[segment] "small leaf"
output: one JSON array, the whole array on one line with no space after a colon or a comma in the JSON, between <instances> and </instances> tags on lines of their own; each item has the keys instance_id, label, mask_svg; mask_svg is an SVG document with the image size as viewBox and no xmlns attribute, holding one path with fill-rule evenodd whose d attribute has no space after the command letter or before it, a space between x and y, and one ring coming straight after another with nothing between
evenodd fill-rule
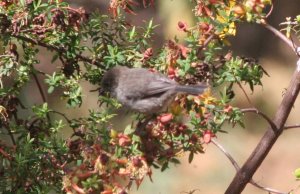
<instances>
[{"instance_id":1,"label":"small leaf","mask_svg":"<svg viewBox=\"0 0 300 194\"><path fill-rule=\"evenodd\" d=\"M188 158L188 162L191 163L194 157L194 153L195 152L191 151Z\"/></svg>"},{"instance_id":2,"label":"small leaf","mask_svg":"<svg viewBox=\"0 0 300 194\"><path fill-rule=\"evenodd\" d=\"M170 161L175 164L180 164L181 163L178 159L174 158L173 157Z\"/></svg>"},{"instance_id":3,"label":"small leaf","mask_svg":"<svg viewBox=\"0 0 300 194\"><path fill-rule=\"evenodd\" d=\"M136 29L134 25L133 27L129 34L129 40L132 40L134 38L135 34L135 29Z\"/></svg>"},{"instance_id":4,"label":"small leaf","mask_svg":"<svg viewBox=\"0 0 300 194\"><path fill-rule=\"evenodd\" d=\"M168 167L168 162L166 162L162 165L161 170L162 172L166 170L169 166Z\"/></svg>"},{"instance_id":5,"label":"small leaf","mask_svg":"<svg viewBox=\"0 0 300 194\"><path fill-rule=\"evenodd\" d=\"M124 131L124 134L127 135L131 134L135 131L134 130L131 126L132 125L127 125Z\"/></svg>"},{"instance_id":6,"label":"small leaf","mask_svg":"<svg viewBox=\"0 0 300 194\"><path fill-rule=\"evenodd\" d=\"M48 93L51 94L54 90L55 88L52 86L51 85L48 89Z\"/></svg>"}]
</instances>

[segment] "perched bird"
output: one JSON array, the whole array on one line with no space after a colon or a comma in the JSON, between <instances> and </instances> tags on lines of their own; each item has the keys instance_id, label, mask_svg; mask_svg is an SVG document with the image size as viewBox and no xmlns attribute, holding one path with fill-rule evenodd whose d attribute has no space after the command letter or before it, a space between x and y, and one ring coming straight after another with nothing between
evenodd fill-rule
<instances>
[{"instance_id":1,"label":"perched bird","mask_svg":"<svg viewBox=\"0 0 300 194\"><path fill-rule=\"evenodd\" d=\"M207 87L207 85L180 85L175 81L160 73L156 72L152 72L146 69L142 68L130 68L122 66L116 66L105 73L102 79L101 84L101 89L106 92L109 92L111 96L117 99L121 104L129 109L142 113L156 113L164 110L175 98L176 94L181 93L185 93L193 95L198 95L202 93Z\"/></svg>"}]
</instances>

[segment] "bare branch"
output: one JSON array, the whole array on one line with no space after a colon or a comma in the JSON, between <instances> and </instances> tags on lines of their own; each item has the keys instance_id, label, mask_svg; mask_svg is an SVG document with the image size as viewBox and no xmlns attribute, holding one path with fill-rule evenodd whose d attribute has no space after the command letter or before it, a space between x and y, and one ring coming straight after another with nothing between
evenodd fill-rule
<instances>
[{"instance_id":1,"label":"bare branch","mask_svg":"<svg viewBox=\"0 0 300 194\"><path fill-rule=\"evenodd\" d=\"M272 126L270 121L270 127L269 127L260 141L248 159L237 173L229 186L224 194L240 194L244 189L247 184L251 179L254 174L264 160L278 138L284 130L284 126L293 106L295 101L298 96L300 89L300 72L296 69L291 79L290 84L278 109L277 110L275 117L272 121L276 127ZM288 39L285 35L267 23L261 24L272 32L283 41L297 54L298 53L294 48L292 41Z\"/></svg>"},{"instance_id":2,"label":"bare branch","mask_svg":"<svg viewBox=\"0 0 300 194\"><path fill-rule=\"evenodd\" d=\"M269 11L265 17L266 18L267 18L272 14L274 7L273 3L272 3Z\"/></svg>"},{"instance_id":3,"label":"bare branch","mask_svg":"<svg viewBox=\"0 0 300 194\"><path fill-rule=\"evenodd\" d=\"M293 76L289 86L281 103L276 113L275 117L272 121L277 128L269 127L260 141L248 159L245 163L237 173L229 186L224 194L240 194L244 189L247 184L251 179L253 175L259 167L264 160L276 141L283 131L284 126L287 119L290 113L294 103L299 93L300 89L300 73L296 70Z\"/></svg>"},{"instance_id":4,"label":"bare branch","mask_svg":"<svg viewBox=\"0 0 300 194\"><path fill-rule=\"evenodd\" d=\"M289 129L300 128L300 124L297 124L293 125L288 125L284 126L285 131L286 130Z\"/></svg>"},{"instance_id":5,"label":"bare branch","mask_svg":"<svg viewBox=\"0 0 300 194\"><path fill-rule=\"evenodd\" d=\"M277 130L277 128L273 121L266 115L257 109L255 108L248 108L240 110L244 113L250 112L255 113L262 116L269 124L271 126L273 130Z\"/></svg>"},{"instance_id":6,"label":"bare branch","mask_svg":"<svg viewBox=\"0 0 300 194\"><path fill-rule=\"evenodd\" d=\"M238 164L235 160L225 148L219 143L214 139L212 139L211 142L222 151L225 155L230 161L236 170L237 171L241 170L240 169L239 165ZM272 193L279 194L287 194L290 192L283 192L270 188L262 186L257 183L252 179L251 178L250 182L252 185L258 188Z\"/></svg>"},{"instance_id":7,"label":"bare branch","mask_svg":"<svg viewBox=\"0 0 300 194\"><path fill-rule=\"evenodd\" d=\"M240 82L238 81L237 81L236 77L233 78L235 78L238 85L244 94L249 104L252 105L252 103L244 88L242 86Z\"/></svg>"},{"instance_id":8,"label":"bare branch","mask_svg":"<svg viewBox=\"0 0 300 194\"><path fill-rule=\"evenodd\" d=\"M297 55L297 53L294 48L294 46L291 40L289 39L283 34L278 30L272 26L265 22L265 23L262 24L263 26L269 30L279 38L283 41L284 41L287 46L289 46Z\"/></svg>"}]
</instances>

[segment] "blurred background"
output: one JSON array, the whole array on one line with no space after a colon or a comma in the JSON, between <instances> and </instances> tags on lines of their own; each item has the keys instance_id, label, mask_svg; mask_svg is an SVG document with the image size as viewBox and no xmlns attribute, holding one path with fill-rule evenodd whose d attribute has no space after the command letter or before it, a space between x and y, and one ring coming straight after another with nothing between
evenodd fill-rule
<instances>
[{"instance_id":1,"label":"blurred background","mask_svg":"<svg viewBox=\"0 0 300 194\"><path fill-rule=\"evenodd\" d=\"M255 106L272 118L282 99L283 93L288 85L296 64L296 58L289 48L263 27L252 24L238 25L237 36L230 38L233 53L248 57L257 58L271 77L263 77L263 87L256 87L253 94L247 89L248 95ZM191 164L188 163L188 154L181 156L182 165L174 166L162 173L154 169L152 182L147 178L138 190L133 189L132 194L154 194L187 193L195 190L194 194L200 193L211 194L220 194L224 192L235 175L235 169L223 153L213 144L208 144L206 148L206 153L196 156ZM284 132L255 175L254 180L259 184L283 191L294 190L294 193L300 193L300 181L296 182L293 171L300 166L300 129L292 129ZM183 38L184 33L177 31L177 21L185 21L190 27L194 24L189 1L179 0L155 0L155 6L145 9L141 5L140 10L136 10L137 16L130 16L131 23L140 24L152 18L156 24L160 24L156 31L153 45L161 46L165 39ZM229 134L218 134L217 140L236 160L240 166L244 163L266 130L267 124L264 120L254 114L250 113L245 116L246 129L228 126L224 128ZM65 103L52 95L48 97L51 109L58 109L74 118L87 114L89 109L97 108L97 92L91 94L88 92L96 87L82 82L85 94L81 110L75 113L73 109L60 108L65 107ZM283 1L275 0L273 13L268 19L269 23L279 29L279 23L285 21L285 17L293 17L300 13L300 0L287 0ZM109 0L71 0L70 3L78 7L84 7L89 13L97 9L106 14ZM28 105L42 103L34 81L23 92L25 101ZM56 68L51 62L51 56L41 53L39 68L47 73ZM300 101L298 99L286 124L295 124L300 123ZM238 87L236 89L237 97L233 104L242 108L251 107ZM265 194L266 192L256 188L249 184L242 194ZM44 90L48 90L45 85Z\"/></svg>"}]
</instances>

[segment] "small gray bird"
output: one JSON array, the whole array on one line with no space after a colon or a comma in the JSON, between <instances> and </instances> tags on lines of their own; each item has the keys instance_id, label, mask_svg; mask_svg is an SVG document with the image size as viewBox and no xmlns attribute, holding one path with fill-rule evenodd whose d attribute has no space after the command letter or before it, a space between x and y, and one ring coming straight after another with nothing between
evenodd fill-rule
<instances>
[{"instance_id":1,"label":"small gray bird","mask_svg":"<svg viewBox=\"0 0 300 194\"><path fill-rule=\"evenodd\" d=\"M130 68L122 66L117 66L107 71L104 75L101 82L101 89L106 92L109 92L111 96L115 98L124 106L132 110L142 113L154 113L162 111L174 100L176 94L181 93L185 93L193 95L198 95L202 93L208 87L205 85L180 85L175 81L160 73L156 72L152 72L146 69L142 68Z\"/></svg>"}]
</instances>

